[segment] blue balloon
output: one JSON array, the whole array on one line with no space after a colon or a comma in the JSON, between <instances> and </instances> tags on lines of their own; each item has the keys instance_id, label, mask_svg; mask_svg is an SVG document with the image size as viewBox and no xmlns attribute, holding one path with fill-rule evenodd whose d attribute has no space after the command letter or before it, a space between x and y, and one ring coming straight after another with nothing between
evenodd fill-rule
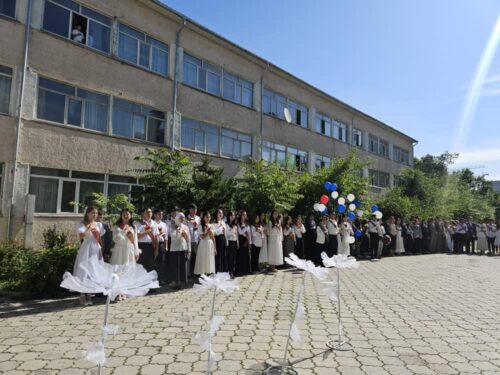
<instances>
[{"instance_id":1,"label":"blue balloon","mask_svg":"<svg viewBox=\"0 0 500 375\"><path fill-rule=\"evenodd\" d=\"M337 209L339 213L344 213L346 209L346 206L344 205L338 205Z\"/></svg>"},{"instance_id":2,"label":"blue balloon","mask_svg":"<svg viewBox=\"0 0 500 375\"><path fill-rule=\"evenodd\" d=\"M347 216L350 220L354 220L355 218L355 214L353 212L349 212L347 215Z\"/></svg>"},{"instance_id":3,"label":"blue balloon","mask_svg":"<svg viewBox=\"0 0 500 375\"><path fill-rule=\"evenodd\" d=\"M354 234L355 238L359 238L363 235L362 234L361 230L357 229Z\"/></svg>"},{"instance_id":4,"label":"blue balloon","mask_svg":"<svg viewBox=\"0 0 500 375\"><path fill-rule=\"evenodd\" d=\"M328 212L328 208L325 208L322 212L322 214L327 214Z\"/></svg>"},{"instance_id":5,"label":"blue balloon","mask_svg":"<svg viewBox=\"0 0 500 375\"><path fill-rule=\"evenodd\" d=\"M356 199L352 202L354 203L356 207L360 207L361 203L358 199Z\"/></svg>"},{"instance_id":6,"label":"blue balloon","mask_svg":"<svg viewBox=\"0 0 500 375\"><path fill-rule=\"evenodd\" d=\"M330 191L332 188L332 183L328 181L326 181L324 185L325 189L328 191Z\"/></svg>"},{"instance_id":7,"label":"blue balloon","mask_svg":"<svg viewBox=\"0 0 500 375\"><path fill-rule=\"evenodd\" d=\"M333 183L331 183L331 191L336 191L338 187L337 184Z\"/></svg>"},{"instance_id":8,"label":"blue balloon","mask_svg":"<svg viewBox=\"0 0 500 375\"><path fill-rule=\"evenodd\" d=\"M371 210L373 214L374 212L378 211L379 207L378 206L374 204L374 205L371 206Z\"/></svg>"}]
</instances>

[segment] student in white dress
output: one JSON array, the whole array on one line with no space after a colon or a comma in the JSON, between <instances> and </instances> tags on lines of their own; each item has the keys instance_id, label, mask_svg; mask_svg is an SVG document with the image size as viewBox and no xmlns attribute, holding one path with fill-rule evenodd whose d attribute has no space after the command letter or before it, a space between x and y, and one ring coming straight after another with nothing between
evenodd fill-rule
<instances>
[{"instance_id":1,"label":"student in white dress","mask_svg":"<svg viewBox=\"0 0 500 375\"><path fill-rule=\"evenodd\" d=\"M263 245L264 233L264 229L261 223L260 215L256 215L253 221L253 225L251 227L251 272L255 273L259 271L259 256Z\"/></svg>"},{"instance_id":2,"label":"student in white dress","mask_svg":"<svg viewBox=\"0 0 500 375\"><path fill-rule=\"evenodd\" d=\"M167 261L168 268L167 273L167 282L170 282L170 286L179 287L187 283L188 261L191 250L190 246L191 242L189 228L184 224L185 216L183 213L178 213L176 217L173 231L171 233L171 244L167 254L168 254Z\"/></svg>"},{"instance_id":3,"label":"student in white dress","mask_svg":"<svg viewBox=\"0 0 500 375\"><path fill-rule=\"evenodd\" d=\"M487 230L487 226L483 223L479 224L478 224L476 228L477 232L477 250L483 255L487 253L488 251Z\"/></svg>"},{"instance_id":4,"label":"student in white dress","mask_svg":"<svg viewBox=\"0 0 500 375\"><path fill-rule=\"evenodd\" d=\"M226 230L227 250L227 263L228 271L231 277L234 277L236 270L236 257L238 249L238 232L236 216L234 212L229 212L227 216Z\"/></svg>"},{"instance_id":5,"label":"student in white dress","mask_svg":"<svg viewBox=\"0 0 500 375\"><path fill-rule=\"evenodd\" d=\"M135 225L138 235L138 242L141 253L137 262L138 263L143 265L147 272L155 270L155 260L158 255L158 227L152 218L152 212L151 208L144 208L142 212L142 220L135 223Z\"/></svg>"},{"instance_id":6,"label":"student in white dress","mask_svg":"<svg viewBox=\"0 0 500 375\"><path fill-rule=\"evenodd\" d=\"M130 263L134 263L135 264L141 252L138 246L138 240L137 233L133 224L132 213L128 208L123 208L120 213L120 217L113 228L113 239L114 245L111 252L110 264L117 265L122 265ZM119 295L116 300L121 301L126 299L126 295Z\"/></svg>"},{"instance_id":7,"label":"student in white dress","mask_svg":"<svg viewBox=\"0 0 500 375\"><path fill-rule=\"evenodd\" d=\"M224 212L220 207L216 212L216 217L214 222L212 226L213 232L215 239L215 248L216 252L215 261L216 272L228 272L227 250L226 229L226 224L224 220Z\"/></svg>"},{"instance_id":8,"label":"student in white dress","mask_svg":"<svg viewBox=\"0 0 500 375\"><path fill-rule=\"evenodd\" d=\"M303 224L301 215L298 215L296 218L294 223L292 227L294 232L295 238L295 253L298 257L303 259L305 258L304 245L304 238L306 231L304 224Z\"/></svg>"},{"instance_id":9,"label":"student in white dress","mask_svg":"<svg viewBox=\"0 0 500 375\"><path fill-rule=\"evenodd\" d=\"M269 261L268 254L268 230L267 221L266 217L264 213L261 213L260 218L260 222L263 229L262 234L262 246L260 250L259 255L258 261L259 265L262 270L267 270L268 265Z\"/></svg>"},{"instance_id":10,"label":"student in white dress","mask_svg":"<svg viewBox=\"0 0 500 375\"><path fill-rule=\"evenodd\" d=\"M210 215L208 212L204 212L201 218L201 222L199 234L199 240L195 265L193 272L194 275L211 274L216 273L215 258L216 253L215 244L215 239L212 226L210 223Z\"/></svg>"},{"instance_id":11,"label":"student in white dress","mask_svg":"<svg viewBox=\"0 0 500 375\"><path fill-rule=\"evenodd\" d=\"M342 223L339 227L341 240L339 245L338 254L344 254L348 256L350 255L350 245L348 241L348 238L353 235L353 231L352 226L347 216L344 216L343 219Z\"/></svg>"},{"instance_id":12,"label":"student in white dress","mask_svg":"<svg viewBox=\"0 0 500 375\"><path fill-rule=\"evenodd\" d=\"M403 254L405 252L404 243L403 239L402 234L401 218L398 217L396 220L396 228L397 232L396 239L395 254L399 255Z\"/></svg>"},{"instance_id":13,"label":"student in white dress","mask_svg":"<svg viewBox=\"0 0 500 375\"><path fill-rule=\"evenodd\" d=\"M101 238L105 233L102 223L97 222L98 209L90 205L85 211L83 221L75 227L81 243L75 262L73 272L73 276L83 280L88 277L87 271L80 266L83 261L90 260L97 262L103 262L102 248L101 245ZM92 303L91 296L88 294L80 294L80 305L91 305Z\"/></svg>"},{"instance_id":14,"label":"student in white dress","mask_svg":"<svg viewBox=\"0 0 500 375\"><path fill-rule=\"evenodd\" d=\"M280 216L277 211L273 211L271 215L267 230L268 234L268 255L270 267L270 272L276 272L276 266L283 265L283 251L282 244L283 236L281 223Z\"/></svg>"},{"instance_id":15,"label":"student in white dress","mask_svg":"<svg viewBox=\"0 0 500 375\"><path fill-rule=\"evenodd\" d=\"M238 232L238 243L239 245L236 257L236 275L240 276L250 274L250 257L251 235L251 231L247 221L247 215L246 211L242 210L239 215L237 228Z\"/></svg>"}]
</instances>

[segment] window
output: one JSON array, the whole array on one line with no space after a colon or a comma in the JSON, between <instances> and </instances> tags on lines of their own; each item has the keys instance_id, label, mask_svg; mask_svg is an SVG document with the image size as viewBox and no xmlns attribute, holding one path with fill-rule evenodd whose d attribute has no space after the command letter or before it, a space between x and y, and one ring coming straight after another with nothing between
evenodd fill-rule
<instances>
[{"instance_id":1,"label":"window","mask_svg":"<svg viewBox=\"0 0 500 375\"><path fill-rule=\"evenodd\" d=\"M168 45L147 35L123 24L119 24L118 51L118 56L122 59L167 77L168 67Z\"/></svg>"},{"instance_id":2,"label":"window","mask_svg":"<svg viewBox=\"0 0 500 375\"><path fill-rule=\"evenodd\" d=\"M113 105L113 134L123 136L132 139L137 139L160 144L165 144L165 113L153 109L145 106L121 99L114 98Z\"/></svg>"},{"instance_id":3,"label":"window","mask_svg":"<svg viewBox=\"0 0 500 375\"><path fill-rule=\"evenodd\" d=\"M16 0L0 0L0 14L6 16L13 18L15 17L15 14Z\"/></svg>"},{"instance_id":4,"label":"window","mask_svg":"<svg viewBox=\"0 0 500 375\"><path fill-rule=\"evenodd\" d=\"M11 88L13 72L12 68L0 65L0 113L8 114L9 112L10 100Z\"/></svg>"},{"instance_id":5,"label":"window","mask_svg":"<svg viewBox=\"0 0 500 375\"><path fill-rule=\"evenodd\" d=\"M188 85L193 86L210 93L219 96L221 95L221 73L219 68L207 62L185 53L184 55L183 68L183 82Z\"/></svg>"},{"instance_id":6,"label":"window","mask_svg":"<svg viewBox=\"0 0 500 375\"><path fill-rule=\"evenodd\" d=\"M319 133L323 134L330 137L332 136L332 123L331 118L321 113L316 113L315 122L315 126L314 130Z\"/></svg>"},{"instance_id":7,"label":"window","mask_svg":"<svg viewBox=\"0 0 500 375\"><path fill-rule=\"evenodd\" d=\"M249 135L226 129L221 129L221 152L223 156L229 157L235 159L249 159L252 154L252 139Z\"/></svg>"},{"instance_id":8,"label":"window","mask_svg":"<svg viewBox=\"0 0 500 375\"><path fill-rule=\"evenodd\" d=\"M263 110L266 114L277 117L285 121L284 112L285 108L288 108L290 112L292 118L291 122L304 128L307 128L307 121L308 111L307 107L301 104L291 100L287 98L268 89L264 89L263 96Z\"/></svg>"},{"instance_id":9,"label":"window","mask_svg":"<svg viewBox=\"0 0 500 375\"><path fill-rule=\"evenodd\" d=\"M385 157L389 158L389 144L388 142L381 139L380 138L379 145L379 154Z\"/></svg>"},{"instance_id":10,"label":"window","mask_svg":"<svg viewBox=\"0 0 500 375\"><path fill-rule=\"evenodd\" d=\"M291 147L289 147L271 142L265 141L264 140L262 150L262 159L267 161L269 163L278 163L282 168L286 168L291 170L302 171L306 171L308 162L308 156L307 152Z\"/></svg>"},{"instance_id":11,"label":"window","mask_svg":"<svg viewBox=\"0 0 500 375\"><path fill-rule=\"evenodd\" d=\"M191 119L183 117L181 127L182 128L181 135L181 143L184 148L201 152L206 153L219 155L219 128L215 126Z\"/></svg>"},{"instance_id":12,"label":"window","mask_svg":"<svg viewBox=\"0 0 500 375\"><path fill-rule=\"evenodd\" d=\"M322 168L327 167L331 164L331 158L325 156L317 155L316 154L315 163L315 169L317 170Z\"/></svg>"},{"instance_id":13,"label":"window","mask_svg":"<svg viewBox=\"0 0 500 375\"><path fill-rule=\"evenodd\" d=\"M343 142L347 142L347 125L339 121L335 120L333 122L333 137Z\"/></svg>"},{"instance_id":14,"label":"window","mask_svg":"<svg viewBox=\"0 0 500 375\"><path fill-rule=\"evenodd\" d=\"M363 147L363 132L360 130L356 128L353 128L352 131L351 140L351 144L354 146L359 147Z\"/></svg>"},{"instance_id":15,"label":"window","mask_svg":"<svg viewBox=\"0 0 500 375\"><path fill-rule=\"evenodd\" d=\"M44 30L51 32L72 40L76 42L109 54L110 50L111 22L110 18L83 6L71 0L46 0L45 3L43 25Z\"/></svg>"},{"instance_id":16,"label":"window","mask_svg":"<svg viewBox=\"0 0 500 375\"><path fill-rule=\"evenodd\" d=\"M223 96L224 98L237 103L251 108L253 104L253 87L252 83L229 73L224 70L223 77Z\"/></svg>"},{"instance_id":17,"label":"window","mask_svg":"<svg viewBox=\"0 0 500 375\"><path fill-rule=\"evenodd\" d=\"M403 163L407 165L409 165L409 151L402 149L396 146L394 146L393 149L393 160L397 162Z\"/></svg>"},{"instance_id":18,"label":"window","mask_svg":"<svg viewBox=\"0 0 500 375\"><path fill-rule=\"evenodd\" d=\"M383 156L387 158L389 158L389 143L386 141L378 138L378 137L371 135L369 135L369 151Z\"/></svg>"},{"instance_id":19,"label":"window","mask_svg":"<svg viewBox=\"0 0 500 375\"><path fill-rule=\"evenodd\" d=\"M37 114L37 118L59 123L103 132L107 132L108 125L109 103L109 96L78 88L48 79L40 77L39 81Z\"/></svg>"},{"instance_id":20,"label":"window","mask_svg":"<svg viewBox=\"0 0 500 375\"><path fill-rule=\"evenodd\" d=\"M3 201L3 193L4 189L3 186L5 178L4 179L5 171L5 163L0 163L0 217L2 213Z\"/></svg>"},{"instance_id":21,"label":"window","mask_svg":"<svg viewBox=\"0 0 500 375\"><path fill-rule=\"evenodd\" d=\"M370 182L372 186L380 187L382 188L389 187L390 183L390 177L389 173L387 173L375 170L369 169L369 174Z\"/></svg>"},{"instance_id":22,"label":"window","mask_svg":"<svg viewBox=\"0 0 500 375\"><path fill-rule=\"evenodd\" d=\"M107 190L107 196L112 196L121 193L129 195L133 187L138 186L136 178L125 176L116 176L112 175L106 176L103 174L36 167L31 167L29 193L36 196L35 207L35 213L84 213L84 207L93 204L93 193L105 193Z\"/></svg>"}]
</instances>

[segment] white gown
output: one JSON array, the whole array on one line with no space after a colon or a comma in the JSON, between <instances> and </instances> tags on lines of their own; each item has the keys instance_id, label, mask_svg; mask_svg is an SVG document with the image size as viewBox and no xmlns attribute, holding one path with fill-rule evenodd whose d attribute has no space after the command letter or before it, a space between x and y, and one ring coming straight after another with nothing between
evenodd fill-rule
<instances>
[{"instance_id":1,"label":"white gown","mask_svg":"<svg viewBox=\"0 0 500 375\"><path fill-rule=\"evenodd\" d=\"M348 241L349 236L353 233L351 224L347 223L343 223L339 226L339 230L340 240L338 246L338 254L344 254L348 256L350 256L350 245Z\"/></svg>"},{"instance_id":2,"label":"white gown","mask_svg":"<svg viewBox=\"0 0 500 375\"><path fill-rule=\"evenodd\" d=\"M480 251L484 252L488 251L488 244L486 234L486 227L483 223L483 225L478 225L477 230L477 250Z\"/></svg>"},{"instance_id":3,"label":"white gown","mask_svg":"<svg viewBox=\"0 0 500 375\"><path fill-rule=\"evenodd\" d=\"M396 240L395 253L400 254L404 253L405 252L404 243L401 230L398 229L397 235L396 236Z\"/></svg>"},{"instance_id":4,"label":"white gown","mask_svg":"<svg viewBox=\"0 0 500 375\"><path fill-rule=\"evenodd\" d=\"M114 265L117 264L121 265L129 263L136 263L135 258L140 252L138 245L137 231L132 228L134 235L134 243L131 242L124 232L118 225L113 228L113 236L114 246L112 249L112 254L110 259L110 263Z\"/></svg>"},{"instance_id":5,"label":"white gown","mask_svg":"<svg viewBox=\"0 0 500 375\"><path fill-rule=\"evenodd\" d=\"M82 243L79 249L75 262L73 272L73 276L77 278L82 280L88 277L88 272L80 265L86 261L92 259L92 261L100 262L104 263L101 251L101 246L93 234L87 229L87 225L83 223L79 223L76 227L77 235L85 233L85 236ZM102 224L103 223L96 222L95 225L99 231L101 238L106 232Z\"/></svg>"},{"instance_id":6,"label":"white gown","mask_svg":"<svg viewBox=\"0 0 500 375\"><path fill-rule=\"evenodd\" d=\"M196 275L209 274L215 273L215 245L211 238L208 235L204 236L200 235L200 239L198 245L196 257L195 265L193 273ZM204 234L207 234L206 230Z\"/></svg>"},{"instance_id":7,"label":"white gown","mask_svg":"<svg viewBox=\"0 0 500 375\"><path fill-rule=\"evenodd\" d=\"M262 242L262 246L260 251L258 260L259 264L265 264L269 262L268 255L268 246L267 244L268 240L267 235L265 232L263 235Z\"/></svg>"},{"instance_id":8,"label":"white gown","mask_svg":"<svg viewBox=\"0 0 500 375\"><path fill-rule=\"evenodd\" d=\"M272 223L269 223L268 230L268 245L267 247L269 264L276 266L283 265L283 257L282 236L282 232L281 227L272 227Z\"/></svg>"}]
</instances>

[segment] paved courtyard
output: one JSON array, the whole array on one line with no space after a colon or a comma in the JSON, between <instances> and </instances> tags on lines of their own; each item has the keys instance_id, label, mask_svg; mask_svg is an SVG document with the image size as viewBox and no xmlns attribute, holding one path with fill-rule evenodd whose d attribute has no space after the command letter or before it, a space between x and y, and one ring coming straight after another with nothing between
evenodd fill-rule
<instances>
[{"instance_id":1,"label":"paved courtyard","mask_svg":"<svg viewBox=\"0 0 500 375\"><path fill-rule=\"evenodd\" d=\"M336 308L320 290L324 287L307 275L304 304L307 311L300 324L302 341L291 346L290 356L299 374L496 374L500 374L500 258L440 254L412 257L390 258L375 263L361 262L359 269L342 271L343 303L342 309L345 331L354 350L325 354L328 336L337 333ZM112 304L109 323L120 325L120 333L108 337L106 374L203 374L206 367L206 357L192 337L205 326L209 315L210 296L200 296L190 289L176 292L159 291L155 294ZM80 358L83 349L98 338L103 312L103 300L96 299L97 305L82 308L76 304L76 297L64 300L23 303L1 303L0 308L0 374L95 374L93 366ZM266 363L283 356L290 316L301 279L301 272L282 271L271 275L257 275L240 278L240 289L228 295L220 294L217 298L217 314L225 316L225 320L214 338L214 350L220 355L214 374L260 374Z\"/></svg>"}]
</instances>

